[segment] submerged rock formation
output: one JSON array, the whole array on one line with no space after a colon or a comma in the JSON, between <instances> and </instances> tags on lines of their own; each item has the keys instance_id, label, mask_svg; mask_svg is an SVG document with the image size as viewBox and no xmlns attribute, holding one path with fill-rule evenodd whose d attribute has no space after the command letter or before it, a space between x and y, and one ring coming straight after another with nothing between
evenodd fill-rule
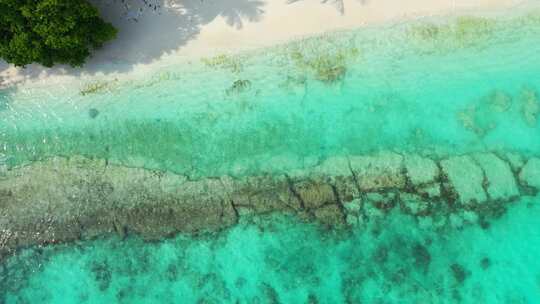
<instances>
[{"instance_id":1,"label":"submerged rock formation","mask_svg":"<svg viewBox=\"0 0 540 304\"><path fill-rule=\"evenodd\" d=\"M498 90L494 90L467 105L467 107L457 112L457 119L465 129L473 132L480 137L484 137L504 125L504 121L511 121L517 125L524 125L530 128L537 128L540 115L540 99L536 88L526 84L513 96L506 92Z\"/></svg>"},{"instance_id":2,"label":"submerged rock formation","mask_svg":"<svg viewBox=\"0 0 540 304\"><path fill-rule=\"evenodd\" d=\"M455 193L460 204L465 205L471 205L484 203L487 199L483 183L484 183L484 175L482 170L469 155L454 157L441 161L442 170L447 177L452 190Z\"/></svg>"},{"instance_id":3,"label":"submerged rock formation","mask_svg":"<svg viewBox=\"0 0 540 304\"><path fill-rule=\"evenodd\" d=\"M484 227L488 227L487 221L504 213L506 203L513 201L524 195L535 195L540 188L540 158L529 158L513 153L500 154L486 153L454 156L441 160L428 158L418 155L403 155L392 152L381 152L372 155L331 157L316 166L291 172L286 175L264 175L234 178L227 176L190 180L185 176L139 168L130 168L110 164L105 160L94 160L81 157L65 158L58 157L5 171L0 177L0 253L6 253L19 247L71 241L115 233L123 237L129 233L139 234L149 241L181 232L192 233L218 230L235 224L239 219L276 212L285 212L332 227L361 226L363 222L376 220L395 210L415 216L420 224L439 228L447 226L460 227L465 224L478 222Z\"/></svg>"}]
</instances>

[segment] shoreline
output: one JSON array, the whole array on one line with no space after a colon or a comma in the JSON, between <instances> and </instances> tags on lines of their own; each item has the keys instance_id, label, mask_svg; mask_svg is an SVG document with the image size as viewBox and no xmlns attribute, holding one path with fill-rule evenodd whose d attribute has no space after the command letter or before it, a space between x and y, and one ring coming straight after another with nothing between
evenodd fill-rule
<instances>
[{"instance_id":1,"label":"shoreline","mask_svg":"<svg viewBox=\"0 0 540 304\"><path fill-rule=\"evenodd\" d=\"M118 4L110 4L108 0L94 0L103 14L104 19L114 24L120 31L119 36L99 50L95 51L82 68L59 66L48 69L35 65L30 65L24 69L14 67L0 61L0 89L12 88L20 85L43 84L60 84L82 79L90 80L106 76L121 79L133 79L152 72L160 68L219 54L236 54L248 51L252 51L320 35L363 28L388 26L425 18L446 18L459 15L507 15L535 4L526 0L507 0L487 1L477 0L473 3L462 1L455 1L442 4L430 4L423 0L416 0L405 7L397 7L388 1L375 3L359 1L342 1L345 9L343 13L331 5L305 1L300 1L291 3L252 1L239 2L237 8L230 9L223 3L206 3L197 1L187 2L181 8L179 2L172 0L158 12L145 12L138 21L127 20ZM173 28L173 32L161 29Z\"/></svg>"}]
</instances>

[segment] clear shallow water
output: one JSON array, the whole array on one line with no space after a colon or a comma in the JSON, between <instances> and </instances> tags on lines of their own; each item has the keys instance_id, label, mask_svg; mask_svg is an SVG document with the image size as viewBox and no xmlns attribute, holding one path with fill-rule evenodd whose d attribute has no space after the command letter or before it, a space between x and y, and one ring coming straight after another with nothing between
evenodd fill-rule
<instances>
[{"instance_id":1,"label":"clear shallow water","mask_svg":"<svg viewBox=\"0 0 540 304\"><path fill-rule=\"evenodd\" d=\"M464 34L447 33L442 27L440 36L424 36L424 24L406 24L394 27L333 34L243 55L211 58L206 61L172 67L143 79L122 82L111 79L66 87L44 88L24 88L8 94L8 108L1 112L0 135L5 143L3 149L9 165L14 165L50 156L79 154L109 159L127 165L169 170L196 177L229 174L237 175L252 174L262 171L280 171L303 166L307 162L342 153L357 154L384 149L420 152L426 150L441 154L497 149L540 151L540 134L537 120L531 128L522 117L523 104L520 100L523 88L537 89L540 85L538 74L540 45L537 40L540 24L537 15L493 22L485 29L481 19L462 24ZM504 112L491 109L489 96L497 89L511 97L511 108ZM465 128L463 120L468 119L480 130L475 133ZM268 161L277 156L289 159L286 163L269 165ZM244 81L245 85L232 89L236 81ZM90 113L92 108L98 111L94 119Z\"/></svg>"},{"instance_id":2,"label":"clear shallow water","mask_svg":"<svg viewBox=\"0 0 540 304\"><path fill-rule=\"evenodd\" d=\"M313 165L330 156L388 150L443 156L479 151L515 151L526 156L540 154L540 129L534 106L527 103L540 87L540 42L540 18L537 13L530 16L510 17L487 21L483 19L440 20L333 34L247 54L218 57L180 66L171 67L143 79L121 81L110 79L57 88L24 87L0 93L0 170L56 155L100 157L122 165L173 171L193 178L226 175L241 176L266 172L277 173ZM371 303L536 303L540 298L539 228L538 217L540 198L524 198L487 229L471 226L440 231L420 224L407 216L395 215L361 230L329 232L295 219L275 219L260 225L244 223L227 231L195 238L187 235L150 244L131 237L123 242L115 238L22 251L1 266L0 294L7 303L42 302L65 303L90 302L168 302L179 303L210 302L273 303L332 302Z\"/></svg>"},{"instance_id":3,"label":"clear shallow water","mask_svg":"<svg viewBox=\"0 0 540 304\"><path fill-rule=\"evenodd\" d=\"M540 265L537 260L540 250L540 234L537 220L540 215L540 197L523 199L501 219L492 223L488 231L476 226L435 232L431 229L419 226L413 218L396 214L380 222L372 222L365 230L333 232L289 218L276 217L256 225L244 223L224 232L197 237L181 236L156 243L145 243L133 237L126 240L108 239L22 252L2 269L6 281L1 286L8 289L6 303L241 303L536 303L540 297ZM9 288L22 287L12 294Z\"/></svg>"}]
</instances>

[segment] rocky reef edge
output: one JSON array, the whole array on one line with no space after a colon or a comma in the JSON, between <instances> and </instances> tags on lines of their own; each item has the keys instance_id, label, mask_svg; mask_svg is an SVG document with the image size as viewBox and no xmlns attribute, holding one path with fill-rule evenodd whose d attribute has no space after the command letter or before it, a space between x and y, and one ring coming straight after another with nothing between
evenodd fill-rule
<instances>
[{"instance_id":1,"label":"rocky reef edge","mask_svg":"<svg viewBox=\"0 0 540 304\"><path fill-rule=\"evenodd\" d=\"M316 222L327 228L360 229L368 222L380 220L391 212L402 212L415 217L420 225L437 229L456 229L468 224L477 224L488 230L490 221L504 214L508 205L524 196L536 196L540 188L540 158L520 155L512 152L490 152L459 155L438 159L411 154L403 155L388 150L369 155L333 156L312 167L281 174L266 174L241 178L225 176L191 180L185 176L171 173L109 164L106 160L85 158L80 156L68 158L57 157L15 168L0 170L0 257L9 255L19 248L69 242L115 234L125 238L128 234L136 234L147 240L155 240L181 233L197 233L227 228L243 220L278 212L296 215L303 220Z\"/></svg>"}]
</instances>

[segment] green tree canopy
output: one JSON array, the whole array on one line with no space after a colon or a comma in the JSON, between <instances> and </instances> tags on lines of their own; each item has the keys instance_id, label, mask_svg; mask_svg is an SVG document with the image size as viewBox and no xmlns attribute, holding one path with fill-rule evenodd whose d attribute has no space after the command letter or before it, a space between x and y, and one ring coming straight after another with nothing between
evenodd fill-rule
<instances>
[{"instance_id":1,"label":"green tree canopy","mask_svg":"<svg viewBox=\"0 0 540 304\"><path fill-rule=\"evenodd\" d=\"M17 66L24 66L31 63L36 62L48 67L58 63L68 64L72 66L81 66L89 55L92 48L99 48L107 41L115 37L117 31L111 24L103 21L100 17L97 9L85 0L0 0L0 58Z\"/></svg>"}]
</instances>

